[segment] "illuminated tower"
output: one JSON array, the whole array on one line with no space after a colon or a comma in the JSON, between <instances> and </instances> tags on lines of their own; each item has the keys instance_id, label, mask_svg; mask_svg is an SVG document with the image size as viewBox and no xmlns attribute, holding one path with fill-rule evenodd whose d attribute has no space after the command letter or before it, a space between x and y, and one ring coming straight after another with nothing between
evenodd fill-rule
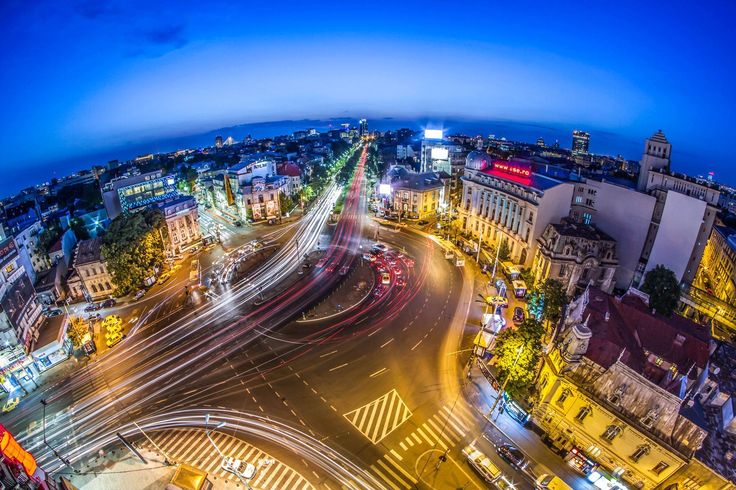
<instances>
[{"instance_id":1,"label":"illuminated tower","mask_svg":"<svg viewBox=\"0 0 736 490\"><path fill-rule=\"evenodd\" d=\"M589 142L590 136L588 132L578 130L574 130L572 137L572 154L576 156L577 155L587 155L589 152Z\"/></svg>"},{"instance_id":2,"label":"illuminated tower","mask_svg":"<svg viewBox=\"0 0 736 490\"><path fill-rule=\"evenodd\" d=\"M649 171L663 169L669 171L670 167L671 149L671 145L666 138L662 131L658 130L656 133L645 141L645 146L643 155L640 161L640 166L637 190L642 191L646 190Z\"/></svg>"}]
</instances>

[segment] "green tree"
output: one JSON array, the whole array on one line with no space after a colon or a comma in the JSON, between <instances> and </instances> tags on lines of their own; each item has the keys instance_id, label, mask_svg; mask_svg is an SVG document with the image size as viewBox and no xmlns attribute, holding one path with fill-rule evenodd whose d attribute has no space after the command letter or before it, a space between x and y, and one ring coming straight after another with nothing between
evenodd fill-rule
<instances>
[{"instance_id":1,"label":"green tree","mask_svg":"<svg viewBox=\"0 0 736 490\"><path fill-rule=\"evenodd\" d=\"M314 188L310 185L304 185L301 190L300 195L301 199L305 204L311 202L311 200L315 197L315 193Z\"/></svg>"},{"instance_id":2,"label":"green tree","mask_svg":"<svg viewBox=\"0 0 736 490\"><path fill-rule=\"evenodd\" d=\"M84 339L89 333L89 329L87 324L81 317L69 317L69 324L67 328L67 336L71 341L74 349L78 349L82 346Z\"/></svg>"},{"instance_id":3,"label":"green tree","mask_svg":"<svg viewBox=\"0 0 736 490\"><path fill-rule=\"evenodd\" d=\"M537 366L541 357L542 347L541 339L544 334L544 330L540 322L532 318L528 318L516 329L510 328L503 331L498 335L493 351L495 364L497 368L500 382L506 382L507 378L506 391L512 396L528 396L535 377Z\"/></svg>"},{"instance_id":4,"label":"green tree","mask_svg":"<svg viewBox=\"0 0 736 490\"><path fill-rule=\"evenodd\" d=\"M164 266L164 237L166 233L165 222L161 211L157 209L148 209L139 213L131 214L122 214L112 221L103 240L102 252L106 260L118 295L124 295L139 288L145 279L152 276Z\"/></svg>"},{"instance_id":5,"label":"green tree","mask_svg":"<svg viewBox=\"0 0 736 490\"><path fill-rule=\"evenodd\" d=\"M563 309L568 302L565 292L563 284L559 281L555 279L548 279L540 286L540 292L543 299L542 314L542 319L555 324L560 320Z\"/></svg>"},{"instance_id":6,"label":"green tree","mask_svg":"<svg viewBox=\"0 0 736 490\"><path fill-rule=\"evenodd\" d=\"M660 264L646 273L641 289L650 296L649 305L657 312L666 316L671 316L677 307L680 297L680 285L673 271Z\"/></svg>"},{"instance_id":7,"label":"green tree","mask_svg":"<svg viewBox=\"0 0 736 490\"><path fill-rule=\"evenodd\" d=\"M282 216L291 210L293 203L292 199L288 196L287 196L285 192L279 192L279 203L280 211Z\"/></svg>"},{"instance_id":8,"label":"green tree","mask_svg":"<svg viewBox=\"0 0 736 490\"><path fill-rule=\"evenodd\" d=\"M501 242L499 246L500 247L498 252L499 260L504 261L508 260L510 257L511 252L510 248L508 244L508 240L504 238Z\"/></svg>"}]
</instances>

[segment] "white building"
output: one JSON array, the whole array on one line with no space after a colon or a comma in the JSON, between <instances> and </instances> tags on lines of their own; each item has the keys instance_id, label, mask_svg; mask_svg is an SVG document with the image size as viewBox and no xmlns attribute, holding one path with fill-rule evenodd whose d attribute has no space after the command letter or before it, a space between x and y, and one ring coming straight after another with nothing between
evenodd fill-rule
<instances>
[{"instance_id":1,"label":"white building","mask_svg":"<svg viewBox=\"0 0 736 490\"><path fill-rule=\"evenodd\" d=\"M463 159L463 149L462 147L444 139L442 130L425 130L424 137L421 144L420 161L420 172L438 172L443 171L452 176L453 163Z\"/></svg>"},{"instance_id":2,"label":"white building","mask_svg":"<svg viewBox=\"0 0 736 490\"><path fill-rule=\"evenodd\" d=\"M647 190L647 186L648 174L650 170L670 170L671 145L660 129L659 131L645 141L644 153L640 162L640 168L637 189L643 192Z\"/></svg>"}]
</instances>

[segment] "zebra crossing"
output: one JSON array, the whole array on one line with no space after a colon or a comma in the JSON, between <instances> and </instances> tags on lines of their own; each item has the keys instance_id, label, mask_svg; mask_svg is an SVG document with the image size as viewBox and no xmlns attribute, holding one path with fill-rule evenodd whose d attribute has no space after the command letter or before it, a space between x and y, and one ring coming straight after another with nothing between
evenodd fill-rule
<instances>
[{"instance_id":1,"label":"zebra crossing","mask_svg":"<svg viewBox=\"0 0 736 490\"><path fill-rule=\"evenodd\" d=\"M266 453L235 437L219 432L210 432L211 436L217 446L224 454L255 465L257 469L255 477L249 482L252 487L265 490L272 489L314 490L312 484L292 468L276 460ZM172 429L148 433L154 442L174 461L195 466L215 477L238 484L238 478L233 474L225 471L220 467L222 459L207 437L204 431L199 429ZM157 451L149 441L142 439L138 443L142 446L153 451Z\"/></svg>"},{"instance_id":2,"label":"zebra crossing","mask_svg":"<svg viewBox=\"0 0 736 490\"><path fill-rule=\"evenodd\" d=\"M453 409L444 405L441 410L436 413L407 436L400 440L399 445L400 450L391 449L374 463L370 467L370 471L384 482L389 489L396 490L412 489L417 482L417 477L409 459L402 464L409 451L417 451L421 452L434 447L444 450L454 447L460 443L475 423L474 416L464 408L457 407ZM409 467L404 467L405 463Z\"/></svg>"},{"instance_id":3,"label":"zebra crossing","mask_svg":"<svg viewBox=\"0 0 736 490\"><path fill-rule=\"evenodd\" d=\"M373 401L354 410L344 414L345 418L373 443L376 444L400 426L412 416L412 412L401 398L395 389L394 389Z\"/></svg>"}]
</instances>

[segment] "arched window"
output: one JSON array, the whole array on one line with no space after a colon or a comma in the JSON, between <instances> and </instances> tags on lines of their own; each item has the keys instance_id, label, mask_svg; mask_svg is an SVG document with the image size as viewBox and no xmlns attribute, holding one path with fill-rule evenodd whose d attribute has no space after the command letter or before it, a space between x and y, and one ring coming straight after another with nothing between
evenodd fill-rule
<instances>
[{"instance_id":1,"label":"arched window","mask_svg":"<svg viewBox=\"0 0 736 490\"><path fill-rule=\"evenodd\" d=\"M589 404L585 406L581 407L578 413L575 417L575 420L579 422L583 422L583 421L587 416L591 414L592 410L592 408Z\"/></svg>"},{"instance_id":2,"label":"arched window","mask_svg":"<svg viewBox=\"0 0 736 490\"><path fill-rule=\"evenodd\" d=\"M621 433L622 429L619 425L612 424L607 427L605 431L601 436L601 438L608 442L611 442Z\"/></svg>"},{"instance_id":3,"label":"arched window","mask_svg":"<svg viewBox=\"0 0 736 490\"><path fill-rule=\"evenodd\" d=\"M643 444L638 446L634 453L630 457L630 459L635 462L638 462L640 458L649 454L650 454L651 448L648 444Z\"/></svg>"},{"instance_id":4,"label":"arched window","mask_svg":"<svg viewBox=\"0 0 736 490\"><path fill-rule=\"evenodd\" d=\"M557 400L558 405L559 404L564 404L564 403L568 397L572 394L571 390L567 388L564 388L561 393Z\"/></svg>"},{"instance_id":5,"label":"arched window","mask_svg":"<svg viewBox=\"0 0 736 490\"><path fill-rule=\"evenodd\" d=\"M654 425L659 417L658 407L655 407L647 412L645 416L641 421L644 426L650 428Z\"/></svg>"}]
</instances>

